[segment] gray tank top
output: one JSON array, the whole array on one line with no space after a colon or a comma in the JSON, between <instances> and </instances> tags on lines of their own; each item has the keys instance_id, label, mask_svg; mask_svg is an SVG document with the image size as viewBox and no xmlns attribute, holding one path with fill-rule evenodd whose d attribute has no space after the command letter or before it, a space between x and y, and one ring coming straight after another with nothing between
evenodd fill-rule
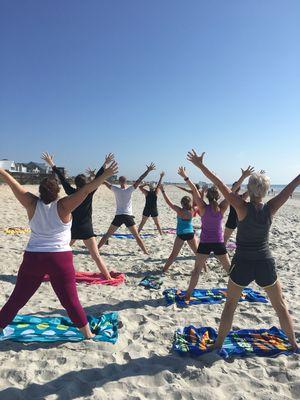
<instances>
[{"instance_id":1,"label":"gray tank top","mask_svg":"<svg viewBox=\"0 0 300 400\"><path fill-rule=\"evenodd\" d=\"M238 222L236 244L237 242L236 257L249 260L260 260L268 258L273 258L269 248L269 233L272 222L269 206L268 204L264 204L261 209L257 209L253 203L249 202L247 205L247 215L243 220Z\"/></svg>"}]
</instances>

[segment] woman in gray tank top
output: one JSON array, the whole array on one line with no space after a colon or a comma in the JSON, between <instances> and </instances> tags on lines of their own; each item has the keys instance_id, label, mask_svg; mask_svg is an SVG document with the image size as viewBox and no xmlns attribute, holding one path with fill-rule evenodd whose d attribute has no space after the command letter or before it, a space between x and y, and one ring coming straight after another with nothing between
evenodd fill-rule
<instances>
[{"instance_id":1,"label":"woman in gray tank top","mask_svg":"<svg viewBox=\"0 0 300 400\"><path fill-rule=\"evenodd\" d=\"M250 198L250 202L245 201L228 187L213 173L203 164L204 152L199 156L193 149L188 155L188 160L198 167L204 174L209 179L215 184L229 203L235 208L238 217L237 238L237 249L233 258L229 278L227 299L223 310L217 339L214 346L216 349L221 348L226 337L231 328L234 314L243 289L253 281L265 289L273 307L277 314L282 329L287 336L294 350L298 349L292 322L287 306L283 298L281 286L276 274L275 261L269 249L269 233L273 217L278 210L289 198L300 182L300 174L288 184L281 192L266 203L263 203L263 199L266 195L270 186L269 178L261 173L255 173L250 176L247 188Z\"/></svg>"}]
</instances>

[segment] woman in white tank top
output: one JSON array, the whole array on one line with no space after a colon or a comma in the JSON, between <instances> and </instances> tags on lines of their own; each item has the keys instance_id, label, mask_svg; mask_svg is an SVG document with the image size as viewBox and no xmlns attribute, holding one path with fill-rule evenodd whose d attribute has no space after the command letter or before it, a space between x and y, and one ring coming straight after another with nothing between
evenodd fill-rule
<instances>
[{"instance_id":1,"label":"woman in white tank top","mask_svg":"<svg viewBox=\"0 0 300 400\"><path fill-rule=\"evenodd\" d=\"M58 200L59 187L56 180L52 178L45 178L39 186L40 198L28 192L8 173L0 167L0 174L5 182L9 185L18 201L25 207L28 215L31 231L31 235L25 251L23 261L20 267L15 287L7 302L0 311L0 331L4 329L14 318L19 310L26 304L41 284L45 275L49 275L52 286L62 305L66 310L71 320L81 331L85 338L90 338L94 336L90 329L85 313L81 305L77 294L72 252L69 245L71 237L71 212L80 205L89 194L96 189L109 177L117 173L117 165L114 161L104 172L103 174L70 196Z\"/></svg>"}]
</instances>

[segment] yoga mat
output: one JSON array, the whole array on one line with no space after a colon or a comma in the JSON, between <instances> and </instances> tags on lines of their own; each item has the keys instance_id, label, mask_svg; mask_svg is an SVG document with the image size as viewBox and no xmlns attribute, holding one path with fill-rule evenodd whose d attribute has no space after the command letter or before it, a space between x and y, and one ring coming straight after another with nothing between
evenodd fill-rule
<instances>
[{"instance_id":1,"label":"yoga mat","mask_svg":"<svg viewBox=\"0 0 300 400\"><path fill-rule=\"evenodd\" d=\"M27 233L31 232L30 228L22 227L11 227L3 229L3 232L7 234L13 235L14 234L20 234Z\"/></svg>"},{"instance_id":2,"label":"yoga mat","mask_svg":"<svg viewBox=\"0 0 300 400\"><path fill-rule=\"evenodd\" d=\"M189 302L187 302L184 298L186 291L174 288L170 288L163 291L165 298L168 305L176 303L179 307L187 307L188 305L199 304L211 304L222 303L226 301L227 293L227 288L198 289L194 289L193 293ZM256 302L260 302L267 303L268 301L265 297L258 292L253 290L250 288L245 288L242 293L240 301Z\"/></svg>"},{"instance_id":3,"label":"yoga mat","mask_svg":"<svg viewBox=\"0 0 300 400\"><path fill-rule=\"evenodd\" d=\"M157 290L160 289L161 285L162 285L163 281L162 277L159 275L153 275L149 274L151 275L146 275L141 281L139 284L141 286L148 289L153 289Z\"/></svg>"},{"instance_id":4,"label":"yoga mat","mask_svg":"<svg viewBox=\"0 0 300 400\"><path fill-rule=\"evenodd\" d=\"M115 233L111 235L111 237L121 239L134 239L134 235L130 233ZM142 238L154 237L157 235L153 234L140 234L141 239ZM97 236L104 236L104 234L101 234Z\"/></svg>"},{"instance_id":5,"label":"yoga mat","mask_svg":"<svg viewBox=\"0 0 300 400\"><path fill-rule=\"evenodd\" d=\"M177 232L177 230L173 228L167 228L162 230L164 231L162 232L169 234L176 234Z\"/></svg>"},{"instance_id":6,"label":"yoga mat","mask_svg":"<svg viewBox=\"0 0 300 400\"><path fill-rule=\"evenodd\" d=\"M282 354L288 355L294 353L290 344L284 332L276 327L268 329L245 329L230 332L226 338L221 349L218 354L225 359L236 357L258 356L273 357ZM210 327L196 327L191 325L186 327L177 329L174 335L173 345L173 349L183 355L189 354L198 356L210 352L217 337L217 331ZM298 349L297 353L300 353Z\"/></svg>"},{"instance_id":7,"label":"yoga mat","mask_svg":"<svg viewBox=\"0 0 300 400\"><path fill-rule=\"evenodd\" d=\"M84 338L80 331L75 327L69 318L65 317L42 317L31 315L17 315L11 324L8 325L0 336L0 341L9 340L20 342L34 342L79 341L84 340ZM103 314L97 317L87 316L92 332L97 335L91 340L115 343L118 337L118 314L114 312Z\"/></svg>"},{"instance_id":8,"label":"yoga mat","mask_svg":"<svg viewBox=\"0 0 300 400\"><path fill-rule=\"evenodd\" d=\"M110 273L113 279L111 280L107 280L102 274L98 273L89 272L81 271L77 271L75 272L76 282L80 283L80 282L88 284L101 284L106 285L117 286L125 282L125 276L123 273L111 272ZM46 282L50 280L49 275L45 275L44 279L42 280Z\"/></svg>"}]
</instances>

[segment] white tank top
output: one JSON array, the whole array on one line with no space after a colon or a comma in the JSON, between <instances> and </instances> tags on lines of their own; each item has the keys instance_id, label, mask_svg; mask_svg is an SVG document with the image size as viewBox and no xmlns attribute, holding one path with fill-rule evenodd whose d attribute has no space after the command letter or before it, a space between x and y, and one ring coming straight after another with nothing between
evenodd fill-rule
<instances>
[{"instance_id":1,"label":"white tank top","mask_svg":"<svg viewBox=\"0 0 300 400\"><path fill-rule=\"evenodd\" d=\"M58 252L71 251L70 243L71 237L71 229L72 221L65 223L62 222L58 214L57 207L57 200L49 204L45 204L39 199L37 202L34 215L29 223L31 230L31 235L28 243L26 249L27 252Z\"/></svg>"}]
</instances>

